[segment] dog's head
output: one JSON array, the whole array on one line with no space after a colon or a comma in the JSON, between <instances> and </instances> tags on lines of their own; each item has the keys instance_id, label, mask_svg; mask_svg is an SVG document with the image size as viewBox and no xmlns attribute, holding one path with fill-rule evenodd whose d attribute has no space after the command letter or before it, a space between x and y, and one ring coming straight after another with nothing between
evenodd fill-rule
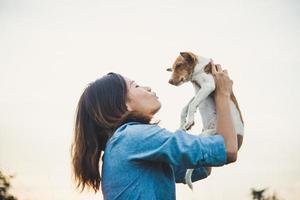
<instances>
[{"instance_id":1,"label":"dog's head","mask_svg":"<svg viewBox=\"0 0 300 200\"><path fill-rule=\"evenodd\" d=\"M178 86L188 81L190 76L193 72L198 60L196 55L190 52L180 52L180 54L176 59L172 67L173 68L169 68L166 70L172 72L172 75L169 81L169 83L173 85Z\"/></svg>"}]
</instances>

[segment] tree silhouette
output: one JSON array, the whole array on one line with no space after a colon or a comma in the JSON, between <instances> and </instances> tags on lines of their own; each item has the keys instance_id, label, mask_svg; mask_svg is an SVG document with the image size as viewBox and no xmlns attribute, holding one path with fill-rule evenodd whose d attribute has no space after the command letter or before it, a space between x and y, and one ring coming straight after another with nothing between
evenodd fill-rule
<instances>
[{"instance_id":1,"label":"tree silhouette","mask_svg":"<svg viewBox=\"0 0 300 200\"><path fill-rule=\"evenodd\" d=\"M266 190L266 188L261 190L257 190L252 188L252 199L255 200L263 200L264 198L264 193Z\"/></svg>"},{"instance_id":2,"label":"tree silhouette","mask_svg":"<svg viewBox=\"0 0 300 200\"><path fill-rule=\"evenodd\" d=\"M277 197L276 193L273 193L273 195L265 197L265 194L264 194L267 189L267 188L262 189L260 190L254 189L252 188L251 190L252 200L281 200Z\"/></svg>"},{"instance_id":3,"label":"tree silhouette","mask_svg":"<svg viewBox=\"0 0 300 200\"><path fill-rule=\"evenodd\" d=\"M0 200L17 200L17 198L10 194L9 194L8 190L9 190L11 186L10 182L10 178L13 178L13 176L5 176L0 170Z\"/></svg>"}]
</instances>

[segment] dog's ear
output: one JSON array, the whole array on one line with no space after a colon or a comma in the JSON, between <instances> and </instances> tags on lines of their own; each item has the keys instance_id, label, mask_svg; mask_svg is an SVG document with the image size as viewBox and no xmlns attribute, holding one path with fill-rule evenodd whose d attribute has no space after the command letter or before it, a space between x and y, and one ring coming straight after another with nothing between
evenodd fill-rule
<instances>
[{"instance_id":1,"label":"dog's ear","mask_svg":"<svg viewBox=\"0 0 300 200\"><path fill-rule=\"evenodd\" d=\"M172 72L172 68L167 68L166 71Z\"/></svg>"},{"instance_id":2,"label":"dog's ear","mask_svg":"<svg viewBox=\"0 0 300 200\"><path fill-rule=\"evenodd\" d=\"M194 61L194 59L192 55L188 52L180 52L180 55L190 64L192 64Z\"/></svg>"}]
</instances>

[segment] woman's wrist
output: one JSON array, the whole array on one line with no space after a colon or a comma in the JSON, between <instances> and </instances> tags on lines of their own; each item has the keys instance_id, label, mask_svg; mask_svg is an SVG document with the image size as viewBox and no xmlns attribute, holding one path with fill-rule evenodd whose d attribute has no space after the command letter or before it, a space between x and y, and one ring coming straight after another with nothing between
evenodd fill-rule
<instances>
[{"instance_id":1,"label":"woman's wrist","mask_svg":"<svg viewBox=\"0 0 300 200\"><path fill-rule=\"evenodd\" d=\"M225 106L226 108L227 106L230 107L230 95L229 95L225 93L224 94L222 93L218 93L220 94L216 94L215 97L216 111L223 110Z\"/></svg>"},{"instance_id":2,"label":"woman's wrist","mask_svg":"<svg viewBox=\"0 0 300 200\"><path fill-rule=\"evenodd\" d=\"M230 98L230 94L226 92L219 92L215 94L215 100L217 101L221 100L219 101L229 100Z\"/></svg>"}]
</instances>

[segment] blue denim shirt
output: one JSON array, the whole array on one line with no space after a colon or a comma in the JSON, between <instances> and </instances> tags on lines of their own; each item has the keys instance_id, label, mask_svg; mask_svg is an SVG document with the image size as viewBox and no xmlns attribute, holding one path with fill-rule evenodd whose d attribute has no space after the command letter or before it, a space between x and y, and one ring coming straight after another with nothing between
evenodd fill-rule
<instances>
[{"instance_id":1,"label":"blue denim shirt","mask_svg":"<svg viewBox=\"0 0 300 200\"><path fill-rule=\"evenodd\" d=\"M207 136L195 136L179 130L174 133L162 128L157 125L143 124L136 122L129 122L119 127L107 143L103 156L102 177L101 185L104 199L113 200L133 200L137 199L150 200L175 200L175 182L180 183L184 183L184 177L187 168L195 168L192 177L192 181L196 181L207 177L209 175L203 166L220 166L225 164L226 160L226 151L223 137L221 135Z\"/></svg>"}]
</instances>

